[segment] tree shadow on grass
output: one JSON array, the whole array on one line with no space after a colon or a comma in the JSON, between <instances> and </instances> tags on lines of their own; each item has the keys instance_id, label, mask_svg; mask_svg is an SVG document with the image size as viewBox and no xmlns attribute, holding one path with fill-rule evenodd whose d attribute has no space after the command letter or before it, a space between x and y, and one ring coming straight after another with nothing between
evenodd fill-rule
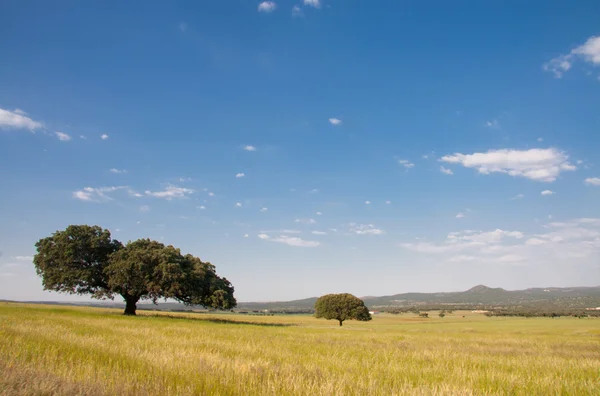
<instances>
[{"instance_id":1,"label":"tree shadow on grass","mask_svg":"<svg viewBox=\"0 0 600 396\"><path fill-rule=\"evenodd\" d=\"M246 321L237 320L233 319L202 317L197 317L183 316L164 314L143 314L138 317L169 318L167 319L185 320L198 321L215 323L220 324L246 325L266 327L289 327L296 326L295 324L277 323L260 322Z\"/></svg>"}]
</instances>

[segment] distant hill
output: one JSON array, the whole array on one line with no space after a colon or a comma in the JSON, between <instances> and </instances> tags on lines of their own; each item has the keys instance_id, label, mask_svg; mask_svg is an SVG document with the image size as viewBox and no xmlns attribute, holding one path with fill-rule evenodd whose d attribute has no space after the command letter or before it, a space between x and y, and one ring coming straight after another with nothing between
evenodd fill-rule
<instances>
[{"instance_id":1,"label":"distant hill","mask_svg":"<svg viewBox=\"0 0 600 396\"><path fill-rule=\"evenodd\" d=\"M443 306L447 305L458 306L534 306L538 305L577 308L593 307L600 306L600 286L593 287L547 288L534 288L510 291L500 288L491 288L484 285L478 285L468 290L459 292L421 293L407 293L377 297L362 297L368 307L373 308L435 306ZM274 310L279 309L312 309L317 297L306 299L282 302L247 302L239 303L239 309L257 310L266 309Z\"/></svg>"}]
</instances>

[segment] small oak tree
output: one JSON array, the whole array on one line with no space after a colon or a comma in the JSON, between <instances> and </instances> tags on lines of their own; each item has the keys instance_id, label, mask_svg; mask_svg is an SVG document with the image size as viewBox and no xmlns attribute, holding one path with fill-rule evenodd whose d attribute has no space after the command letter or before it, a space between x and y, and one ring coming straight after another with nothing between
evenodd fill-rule
<instances>
[{"instance_id":1,"label":"small oak tree","mask_svg":"<svg viewBox=\"0 0 600 396\"><path fill-rule=\"evenodd\" d=\"M339 325L342 326L343 321L350 319L362 321L368 321L372 319L368 309L362 300L351 294L345 293L341 294L330 294L320 297L315 304L315 315L317 318L334 319L339 321Z\"/></svg>"},{"instance_id":2,"label":"small oak tree","mask_svg":"<svg viewBox=\"0 0 600 396\"><path fill-rule=\"evenodd\" d=\"M122 296L126 305L124 313L128 315L135 315L138 300L147 299L156 303L159 298L171 298L189 305L202 305L208 307L227 309L235 307L234 288L227 279L217 276L213 265L190 255L182 255L178 249L147 239L142 239L123 245L118 241L111 239L110 232L97 226L73 225L62 231L55 232L52 236L41 239L36 243L37 253L34 258L34 264L37 272L42 278L44 289L75 294L91 294L92 298L112 298L116 294Z\"/></svg>"}]
</instances>

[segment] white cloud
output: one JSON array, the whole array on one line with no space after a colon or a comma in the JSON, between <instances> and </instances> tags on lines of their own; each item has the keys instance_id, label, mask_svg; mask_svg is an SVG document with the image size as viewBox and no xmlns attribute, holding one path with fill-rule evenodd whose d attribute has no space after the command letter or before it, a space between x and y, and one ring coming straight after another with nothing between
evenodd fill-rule
<instances>
[{"instance_id":1,"label":"white cloud","mask_svg":"<svg viewBox=\"0 0 600 396\"><path fill-rule=\"evenodd\" d=\"M496 259L497 262L504 263L509 263L520 262L525 260L525 257L519 255L511 254L507 254L509 255L504 255Z\"/></svg>"},{"instance_id":2,"label":"white cloud","mask_svg":"<svg viewBox=\"0 0 600 396\"><path fill-rule=\"evenodd\" d=\"M386 204L388 205L392 203L392 201L388 200L386 200L385 203Z\"/></svg>"},{"instance_id":3,"label":"white cloud","mask_svg":"<svg viewBox=\"0 0 600 396\"><path fill-rule=\"evenodd\" d=\"M398 160L398 163L408 169L409 169L415 166L414 163L411 162L407 160Z\"/></svg>"},{"instance_id":4,"label":"white cloud","mask_svg":"<svg viewBox=\"0 0 600 396\"><path fill-rule=\"evenodd\" d=\"M582 60L595 66L600 66L600 36L592 36L583 44L570 51L570 53L556 57L543 65L543 69L546 71L552 72L556 78L561 78L563 74L571 69L573 64L578 60Z\"/></svg>"},{"instance_id":5,"label":"white cloud","mask_svg":"<svg viewBox=\"0 0 600 396\"><path fill-rule=\"evenodd\" d=\"M321 6L320 0L303 0L303 4L306 6L310 6L316 8L320 8Z\"/></svg>"},{"instance_id":6,"label":"white cloud","mask_svg":"<svg viewBox=\"0 0 600 396\"><path fill-rule=\"evenodd\" d=\"M143 197L143 194L141 194L132 189L129 189L128 192L129 195L137 198Z\"/></svg>"},{"instance_id":7,"label":"white cloud","mask_svg":"<svg viewBox=\"0 0 600 396\"><path fill-rule=\"evenodd\" d=\"M313 189L307 192L310 194L315 194L320 192L320 190L316 188L314 189Z\"/></svg>"},{"instance_id":8,"label":"white cloud","mask_svg":"<svg viewBox=\"0 0 600 396\"><path fill-rule=\"evenodd\" d=\"M33 120L25 115L26 113L19 109L17 109L14 111L5 110L0 108L0 129L27 129L33 132L34 130L38 129L43 128L43 124L39 122Z\"/></svg>"},{"instance_id":9,"label":"white cloud","mask_svg":"<svg viewBox=\"0 0 600 396\"><path fill-rule=\"evenodd\" d=\"M180 177L179 180L179 182L185 182L190 181L193 179L190 177Z\"/></svg>"},{"instance_id":10,"label":"white cloud","mask_svg":"<svg viewBox=\"0 0 600 396\"><path fill-rule=\"evenodd\" d=\"M139 210L142 212L146 212L150 211L150 206L146 205L143 205L139 207Z\"/></svg>"},{"instance_id":11,"label":"white cloud","mask_svg":"<svg viewBox=\"0 0 600 396\"><path fill-rule=\"evenodd\" d=\"M268 208L264 207L263 206L260 210L260 212L264 212L263 213L268 211Z\"/></svg>"},{"instance_id":12,"label":"white cloud","mask_svg":"<svg viewBox=\"0 0 600 396\"><path fill-rule=\"evenodd\" d=\"M371 203L371 201L368 201L368 200L364 202L366 205L370 205Z\"/></svg>"},{"instance_id":13,"label":"white cloud","mask_svg":"<svg viewBox=\"0 0 600 396\"><path fill-rule=\"evenodd\" d=\"M311 232L313 233L311 234L318 235L327 235L327 232L322 231L318 231L316 230Z\"/></svg>"},{"instance_id":14,"label":"white cloud","mask_svg":"<svg viewBox=\"0 0 600 396\"><path fill-rule=\"evenodd\" d=\"M553 195L556 193L550 190L545 190L541 192L542 197L543 196Z\"/></svg>"},{"instance_id":15,"label":"white cloud","mask_svg":"<svg viewBox=\"0 0 600 396\"><path fill-rule=\"evenodd\" d=\"M243 150L252 152L257 151L257 148L255 146L249 145L247 145L243 147Z\"/></svg>"},{"instance_id":16,"label":"white cloud","mask_svg":"<svg viewBox=\"0 0 600 396\"><path fill-rule=\"evenodd\" d=\"M212 192L208 192L208 196L213 197L216 195Z\"/></svg>"},{"instance_id":17,"label":"white cloud","mask_svg":"<svg viewBox=\"0 0 600 396\"><path fill-rule=\"evenodd\" d=\"M276 237L272 237L263 233L258 235L258 238L267 241L279 243L286 244L290 246L301 247L316 247L320 245L320 242L314 241L304 240L298 237L292 237L285 235L281 235Z\"/></svg>"},{"instance_id":18,"label":"white cloud","mask_svg":"<svg viewBox=\"0 0 600 396\"><path fill-rule=\"evenodd\" d=\"M381 235L386 234L384 230L376 228L373 224L363 224L349 223L349 232L358 235Z\"/></svg>"},{"instance_id":19,"label":"white cloud","mask_svg":"<svg viewBox=\"0 0 600 396\"><path fill-rule=\"evenodd\" d=\"M316 220L315 220L311 218L298 218L294 221L297 223L308 224L316 224Z\"/></svg>"},{"instance_id":20,"label":"white cloud","mask_svg":"<svg viewBox=\"0 0 600 396\"><path fill-rule=\"evenodd\" d=\"M297 5L294 5L292 9L292 16L295 17L301 17L304 15L301 8Z\"/></svg>"},{"instance_id":21,"label":"white cloud","mask_svg":"<svg viewBox=\"0 0 600 396\"><path fill-rule=\"evenodd\" d=\"M242 237L247 238L249 237L249 234L243 234L245 235Z\"/></svg>"},{"instance_id":22,"label":"white cloud","mask_svg":"<svg viewBox=\"0 0 600 396\"><path fill-rule=\"evenodd\" d=\"M258 7L258 11L261 12L270 13L274 11L277 7L276 3L273 1L264 1L260 3Z\"/></svg>"},{"instance_id":23,"label":"white cloud","mask_svg":"<svg viewBox=\"0 0 600 396\"><path fill-rule=\"evenodd\" d=\"M243 173L238 173L234 176L237 178L241 178L245 177L245 174Z\"/></svg>"},{"instance_id":24,"label":"white cloud","mask_svg":"<svg viewBox=\"0 0 600 396\"><path fill-rule=\"evenodd\" d=\"M594 178L586 178L584 181L585 184L587 185L600 186L600 178L596 177L592 177Z\"/></svg>"},{"instance_id":25,"label":"white cloud","mask_svg":"<svg viewBox=\"0 0 600 396\"><path fill-rule=\"evenodd\" d=\"M16 260L23 261L33 261L33 256L13 256L12 258Z\"/></svg>"},{"instance_id":26,"label":"white cloud","mask_svg":"<svg viewBox=\"0 0 600 396\"><path fill-rule=\"evenodd\" d=\"M494 119L490 121L486 121L485 126L489 128L495 129L499 129L500 127L499 123L497 119Z\"/></svg>"},{"instance_id":27,"label":"white cloud","mask_svg":"<svg viewBox=\"0 0 600 396\"><path fill-rule=\"evenodd\" d=\"M93 202L104 202L114 200L107 193L113 192L120 189L127 189L128 187L124 186L120 186L116 187L114 186L112 187L103 187L99 188L85 187L84 189L76 191L72 194L74 198L84 201Z\"/></svg>"},{"instance_id":28,"label":"white cloud","mask_svg":"<svg viewBox=\"0 0 600 396\"><path fill-rule=\"evenodd\" d=\"M206 209L205 206L201 205L202 206L197 206L196 208L201 210L205 210Z\"/></svg>"},{"instance_id":29,"label":"white cloud","mask_svg":"<svg viewBox=\"0 0 600 396\"><path fill-rule=\"evenodd\" d=\"M322 212L318 211L320 212L316 212L316 215L321 216L322 214Z\"/></svg>"},{"instance_id":30,"label":"white cloud","mask_svg":"<svg viewBox=\"0 0 600 396\"><path fill-rule=\"evenodd\" d=\"M549 241L537 238L531 238L527 240L526 240L525 244L528 245L536 246L537 245L542 245L548 243L549 243Z\"/></svg>"},{"instance_id":31,"label":"white cloud","mask_svg":"<svg viewBox=\"0 0 600 396\"><path fill-rule=\"evenodd\" d=\"M242 204L239 202L238 202L234 205L237 207L242 207Z\"/></svg>"},{"instance_id":32,"label":"white cloud","mask_svg":"<svg viewBox=\"0 0 600 396\"><path fill-rule=\"evenodd\" d=\"M476 257L472 256L464 255L458 255L453 257L452 257L447 261L454 262L468 262L476 260Z\"/></svg>"},{"instance_id":33,"label":"white cloud","mask_svg":"<svg viewBox=\"0 0 600 396\"><path fill-rule=\"evenodd\" d=\"M103 134L99 137L103 140L107 140L109 137L107 134Z\"/></svg>"},{"instance_id":34,"label":"white cloud","mask_svg":"<svg viewBox=\"0 0 600 396\"><path fill-rule=\"evenodd\" d=\"M55 134L60 141L69 141L73 138L71 136L65 133L56 131Z\"/></svg>"},{"instance_id":35,"label":"white cloud","mask_svg":"<svg viewBox=\"0 0 600 396\"><path fill-rule=\"evenodd\" d=\"M158 191L154 192L147 190L145 192L146 195L152 196L158 198L162 198L168 200L184 198L188 195L193 193L194 190L186 188L169 185L164 191Z\"/></svg>"},{"instance_id":36,"label":"white cloud","mask_svg":"<svg viewBox=\"0 0 600 396\"><path fill-rule=\"evenodd\" d=\"M461 212L460 212L454 217L459 218L464 218L465 216L465 214Z\"/></svg>"},{"instance_id":37,"label":"white cloud","mask_svg":"<svg viewBox=\"0 0 600 396\"><path fill-rule=\"evenodd\" d=\"M464 154L458 153L442 157L440 161L451 163L460 164L468 168L476 168L480 174L503 173L517 177L522 177L537 181L547 182L551 182L555 181L562 171L572 171L577 168L568 162L568 156L562 152L552 148L546 149L515 150L513 149L493 150L483 153Z\"/></svg>"},{"instance_id":38,"label":"white cloud","mask_svg":"<svg viewBox=\"0 0 600 396\"><path fill-rule=\"evenodd\" d=\"M511 200L516 200L524 198L524 195L522 194L517 194L517 195L511 198Z\"/></svg>"},{"instance_id":39,"label":"white cloud","mask_svg":"<svg viewBox=\"0 0 600 396\"><path fill-rule=\"evenodd\" d=\"M112 173L116 174L120 174L127 173L127 170L123 169L111 168L109 171Z\"/></svg>"},{"instance_id":40,"label":"white cloud","mask_svg":"<svg viewBox=\"0 0 600 396\"><path fill-rule=\"evenodd\" d=\"M440 172L441 172L447 175L452 175L455 173L450 169L443 167L445 166L440 166Z\"/></svg>"},{"instance_id":41,"label":"white cloud","mask_svg":"<svg viewBox=\"0 0 600 396\"><path fill-rule=\"evenodd\" d=\"M461 252L467 250L479 250L488 253L498 251L498 247L505 241L507 237L517 239L523 238L524 234L518 231L505 231L498 229L492 231L475 231L469 230L458 232L453 232L448 234L445 241L437 244L428 242L406 243L399 245L402 247L420 253L437 254L453 252Z\"/></svg>"},{"instance_id":42,"label":"white cloud","mask_svg":"<svg viewBox=\"0 0 600 396\"><path fill-rule=\"evenodd\" d=\"M335 126L340 125L342 124L342 120L337 118L329 118L329 120L330 124L335 125Z\"/></svg>"}]
</instances>

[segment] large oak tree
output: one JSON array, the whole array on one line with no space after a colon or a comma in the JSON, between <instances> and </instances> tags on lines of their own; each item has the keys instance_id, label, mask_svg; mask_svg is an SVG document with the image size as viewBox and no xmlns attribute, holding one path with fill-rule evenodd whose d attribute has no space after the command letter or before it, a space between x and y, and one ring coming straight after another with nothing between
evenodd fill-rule
<instances>
[{"instance_id":1,"label":"large oak tree","mask_svg":"<svg viewBox=\"0 0 600 396\"><path fill-rule=\"evenodd\" d=\"M146 299L156 303L159 298L171 298L189 305L201 305L207 307L226 309L235 308L234 288L228 280L217 275L214 266L191 255L182 255L179 249L148 239L142 239L124 244L111 238L110 232L97 226L79 225L71 225L63 231L57 231L49 237L41 239L36 243L37 253L33 259L37 272L42 278L44 289L75 294L89 294L94 298L113 298L114 294L123 296L126 305L124 314L135 315L137 302Z\"/></svg>"},{"instance_id":2,"label":"large oak tree","mask_svg":"<svg viewBox=\"0 0 600 396\"><path fill-rule=\"evenodd\" d=\"M334 319L339 321L339 325L342 326L342 324L345 320L352 319L362 321L368 321L372 319L368 309L362 300L351 294L345 293L340 294L330 294L320 297L315 304L315 315L317 318Z\"/></svg>"}]
</instances>

